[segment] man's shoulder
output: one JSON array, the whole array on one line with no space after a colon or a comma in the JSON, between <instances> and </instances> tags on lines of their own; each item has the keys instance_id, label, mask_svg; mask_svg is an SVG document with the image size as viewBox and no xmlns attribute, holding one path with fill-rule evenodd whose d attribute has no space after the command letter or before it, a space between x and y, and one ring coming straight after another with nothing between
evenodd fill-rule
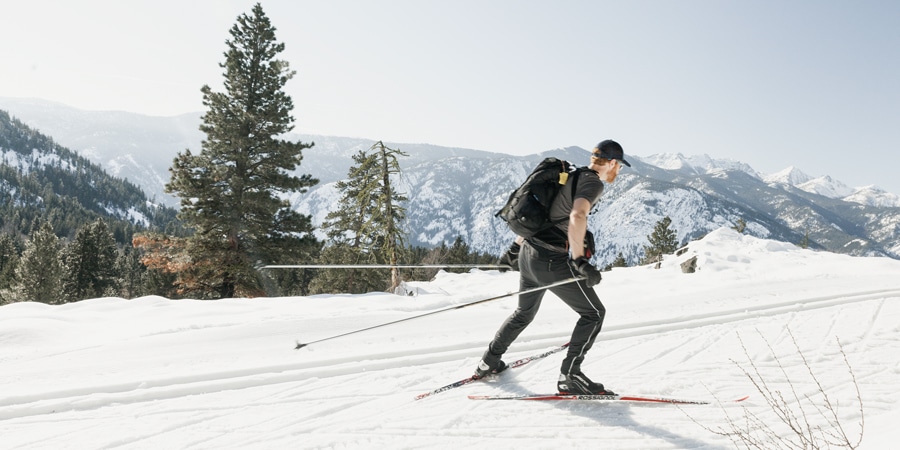
<instances>
[{"instance_id":1,"label":"man's shoulder","mask_svg":"<svg viewBox=\"0 0 900 450\"><path fill-rule=\"evenodd\" d=\"M580 167L577 169L578 175L578 183L581 184L583 180L587 183L596 184L602 185L603 184L597 172L593 170L588 167Z\"/></svg>"},{"instance_id":2,"label":"man's shoulder","mask_svg":"<svg viewBox=\"0 0 900 450\"><path fill-rule=\"evenodd\" d=\"M593 202L603 193L604 185L597 172L587 167L578 168L579 173L574 198L587 198Z\"/></svg>"}]
</instances>

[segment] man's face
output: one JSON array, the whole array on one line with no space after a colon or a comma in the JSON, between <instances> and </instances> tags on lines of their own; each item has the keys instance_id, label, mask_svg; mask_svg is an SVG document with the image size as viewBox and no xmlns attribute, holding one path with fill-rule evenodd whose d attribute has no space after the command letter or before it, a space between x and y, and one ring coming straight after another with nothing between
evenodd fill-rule
<instances>
[{"instance_id":1,"label":"man's face","mask_svg":"<svg viewBox=\"0 0 900 450\"><path fill-rule=\"evenodd\" d=\"M606 173L606 182L611 184L615 180L622 166L621 162L617 160L610 160L608 163L610 166Z\"/></svg>"}]
</instances>

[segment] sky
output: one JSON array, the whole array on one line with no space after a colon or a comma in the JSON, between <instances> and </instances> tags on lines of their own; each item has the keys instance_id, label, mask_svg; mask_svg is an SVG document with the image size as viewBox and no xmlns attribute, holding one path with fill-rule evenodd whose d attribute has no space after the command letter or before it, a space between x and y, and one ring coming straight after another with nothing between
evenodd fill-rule
<instances>
[{"instance_id":1,"label":"sky","mask_svg":"<svg viewBox=\"0 0 900 450\"><path fill-rule=\"evenodd\" d=\"M365 0L273 0L260 2L286 49L280 56L298 73L284 88L295 102L296 132L468 148L519 155L572 146L590 148L603 139L619 140L627 154L646 156L661 153L703 154L746 162L765 175L795 165L811 176L829 175L853 187L873 184L900 194L900 81L900 1L783 1L731 2L709 0L565 1L499 0L495 1ZM163 116L203 111L201 87L206 84L220 91L227 34L240 14L249 13L256 1L184 0L0 0L0 96L42 98L89 110L116 110Z\"/></svg>"},{"instance_id":2,"label":"sky","mask_svg":"<svg viewBox=\"0 0 900 450\"><path fill-rule=\"evenodd\" d=\"M468 395L554 394L564 350L509 370L489 382L476 382L415 400L417 396L470 376L497 328L516 306L514 297L458 307L517 289L517 272L477 271L461 274L441 272L432 281L408 283L415 296L376 293L217 300L170 300L153 295L135 299L101 298L60 305L26 302L0 305L0 449L243 449L516 449L603 448L607 449L850 448L826 445L819 433L805 447L778 418L762 393L777 393L801 429L820 427L830 433L825 397L836 408L839 421L852 444L862 435L861 450L893 449L900 438L900 290L895 280L900 262L889 258L863 258L801 249L790 243L762 240L723 227L690 244L688 253L664 258L660 270L637 267L612 269L596 289L607 311L602 330L581 367L586 375L621 395L712 401L710 405L662 405L584 401L522 402L469 400ZM503 355L507 363L555 349L567 342L578 315L549 292L535 318ZM728 417L738 427L759 424L795 444L770 442L757 446L733 445L714 430L728 427ZM682 274L680 262L697 256L698 272ZM749 435L765 440L762 429ZM750 395L741 404L728 401ZM308 345L295 351L297 341Z\"/></svg>"}]
</instances>

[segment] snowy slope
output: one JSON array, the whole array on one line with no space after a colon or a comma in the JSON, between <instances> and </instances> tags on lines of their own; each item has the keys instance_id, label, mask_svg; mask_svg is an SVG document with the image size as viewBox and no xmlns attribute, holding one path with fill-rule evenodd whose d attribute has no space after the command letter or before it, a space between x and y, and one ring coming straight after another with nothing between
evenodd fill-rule
<instances>
[{"instance_id":1,"label":"snowy slope","mask_svg":"<svg viewBox=\"0 0 900 450\"><path fill-rule=\"evenodd\" d=\"M705 154L701 155L694 155L686 156L679 153L674 154L666 153L639 158L643 162L666 170L681 171L685 171L700 174L710 173L728 170L741 171L757 178L761 177L753 168L746 164L741 162L729 159L717 159Z\"/></svg>"},{"instance_id":2,"label":"snowy slope","mask_svg":"<svg viewBox=\"0 0 900 450\"><path fill-rule=\"evenodd\" d=\"M805 191L825 196L831 198L843 198L851 195L858 190L850 188L841 182L829 176L825 176L816 178L800 184L796 186Z\"/></svg>"},{"instance_id":3,"label":"snowy slope","mask_svg":"<svg viewBox=\"0 0 900 450\"><path fill-rule=\"evenodd\" d=\"M794 166L789 166L781 171L765 176L764 181L771 184L784 184L794 186L805 183L811 180L812 178Z\"/></svg>"},{"instance_id":4,"label":"snowy slope","mask_svg":"<svg viewBox=\"0 0 900 450\"><path fill-rule=\"evenodd\" d=\"M561 354L506 373L496 383L481 382L417 401L413 396L469 375L497 327L515 306L514 297L451 311L293 349L296 339L306 343L358 329L508 292L517 287L516 273L480 272L440 275L432 282L414 284L419 294L411 298L382 294L198 301L147 297L129 301L109 297L60 306L28 303L0 306L0 445L2 449L317 448L597 448L712 449L731 447L730 441L696 424L716 429L752 413L776 424L775 417L742 369L756 366L771 389L791 394L785 373L800 396L822 401L789 335L789 329L813 372L817 375L852 438L859 435L859 409L853 384L837 343L843 345L860 388L865 419L862 448L887 448L900 437L895 425L900 417L900 282L900 261L818 253L721 229L690 245L686 254L668 259L661 270L639 267L610 271L597 289L608 310L606 325L584 366L586 373L621 393L728 399L751 394L743 404L684 407L576 402L479 402L466 399L467 394L534 393L553 392ZM577 316L549 294L535 322L514 343L507 358L518 358L565 343ZM697 255L700 271L683 275L677 264ZM812 425L826 425L807 400L802 400Z\"/></svg>"},{"instance_id":5,"label":"snowy slope","mask_svg":"<svg viewBox=\"0 0 900 450\"><path fill-rule=\"evenodd\" d=\"M876 186L872 185L858 188L855 192L844 198L845 201L857 203L865 205L870 205L878 207L900 207L900 197L896 194L888 192Z\"/></svg>"}]
</instances>

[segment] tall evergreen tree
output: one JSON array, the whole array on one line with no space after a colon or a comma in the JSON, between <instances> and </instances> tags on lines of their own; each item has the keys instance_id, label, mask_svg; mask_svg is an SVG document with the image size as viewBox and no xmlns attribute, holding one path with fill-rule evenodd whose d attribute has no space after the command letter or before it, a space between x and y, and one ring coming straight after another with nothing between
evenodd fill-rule
<instances>
[{"instance_id":1,"label":"tall evergreen tree","mask_svg":"<svg viewBox=\"0 0 900 450\"><path fill-rule=\"evenodd\" d=\"M119 277L118 281L119 295L128 299L137 297L144 294L142 278L146 268L141 264L139 251L131 246L125 246L116 263L119 270Z\"/></svg>"},{"instance_id":2,"label":"tall evergreen tree","mask_svg":"<svg viewBox=\"0 0 900 450\"><path fill-rule=\"evenodd\" d=\"M292 192L302 193L318 182L309 175L297 176L291 174L302 161L302 151L313 145L277 139L293 129L293 101L282 89L294 74L287 62L276 58L285 45L276 41L275 29L258 2L250 15L241 15L231 30L223 65L225 92L214 92L208 85L202 88L204 105L208 108L200 128L207 135L197 156L187 150L177 156L171 169L172 178L166 190L181 197L179 217L194 230L186 248L191 263L186 271L177 274L181 291L199 296L214 297L250 296L263 294L263 283L253 266L259 262L279 262L288 257L307 260L317 247L310 216L302 215L292 210L286 198Z\"/></svg>"},{"instance_id":3,"label":"tall evergreen tree","mask_svg":"<svg viewBox=\"0 0 900 450\"><path fill-rule=\"evenodd\" d=\"M394 190L390 177L400 174L397 156L407 156L398 150L391 149L378 142L367 151L359 151L353 158L355 165L350 168L347 180L338 182L336 186L342 193L341 208L328 214L323 225L330 244L322 252L321 262L332 264L397 264L405 249L405 234L401 223L405 220L405 210L400 205L407 198ZM384 279L389 271L368 269L322 269L313 281L310 288L312 292L342 292L357 293L396 288L400 283L399 270L390 270L391 285L385 286Z\"/></svg>"},{"instance_id":4,"label":"tall evergreen tree","mask_svg":"<svg viewBox=\"0 0 900 450\"><path fill-rule=\"evenodd\" d=\"M641 264L647 264L662 261L662 255L674 253L678 247L678 243L675 230L670 228L672 220L667 216L657 222L652 233L647 236L650 245L644 246L644 258Z\"/></svg>"},{"instance_id":5,"label":"tall evergreen tree","mask_svg":"<svg viewBox=\"0 0 900 450\"><path fill-rule=\"evenodd\" d=\"M367 153L360 151L352 157L355 164L348 170L348 179L336 182L336 189L343 194L340 203L342 207L329 213L322 225L329 242L320 254L319 262L323 264L374 264L379 263L374 254L368 250L370 243L361 232L370 210L374 208L373 198L362 194L367 183L371 183L377 175ZM384 289L383 282L385 271L368 269L321 269L311 281L310 288L311 293L362 293Z\"/></svg>"},{"instance_id":6,"label":"tall evergreen tree","mask_svg":"<svg viewBox=\"0 0 900 450\"><path fill-rule=\"evenodd\" d=\"M447 264L466 264L475 263L471 259L472 253L468 244L463 240L462 236L458 236L449 248L447 255ZM464 273L469 270L460 268L462 269L450 269L449 272Z\"/></svg>"},{"instance_id":7,"label":"tall evergreen tree","mask_svg":"<svg viewBox=\"0 0 900 450\"><path fill-rule=\"evenodd\" d=\"M118 255L115 239L103 219L99 219L78 229L74 239L62 252L62 258L64 270L63 287L66 302L72 302L116 294L116 287L119 275L116 263Z\"/></svg>"},{"instance_id":8,"label":"tall evergreen tree","mask_svg":"<svg viewBox=\"0 0 900 450\"><path fill-rule=\"evenodd\" d=\"M399 205L408 199L403 194L397 193L391 181L391 176L399 176L401 172L397 156L409 156L399 150L388 148L380 140L371 149L381 174L381 183L375 183L368 186L364 193L374 197L375 207L368 223L364 224L363 233L374 237L374 241L378 243L376 250L384 261L390 264L397 264L406 245L405 241L406 233L402 225L405 220L405 209ZM399 286L401 281L398 268L392 268L391 273L391 282L389 290L392 291Z\"/></svg>"},{"instance_id":9,"label":"tall evergreen tree","mask_svg":"<svg viewBox=\"0 0 900 450\"><path fill-rule=\"evenodd\" d=\"M0 235L0 305L13 302L13 288L15 284L15 271L19 261L19 242L9 234L4 233Z\"/></svg>"},{"instance_id":10,"label":"tall evergreen tree","mask_svg":"<svg viewBox=\"0 0 900 450\"><path fill-rule=\"evenodd\" d=\"M63 303L62 292L62 278L63 272L60 260L60 242L48 221L39 226L33 226L34 231L31 235L16 269L17 284L16 301L28 301L49 303L54 304Z\"/></svg>"}]
</instances>

